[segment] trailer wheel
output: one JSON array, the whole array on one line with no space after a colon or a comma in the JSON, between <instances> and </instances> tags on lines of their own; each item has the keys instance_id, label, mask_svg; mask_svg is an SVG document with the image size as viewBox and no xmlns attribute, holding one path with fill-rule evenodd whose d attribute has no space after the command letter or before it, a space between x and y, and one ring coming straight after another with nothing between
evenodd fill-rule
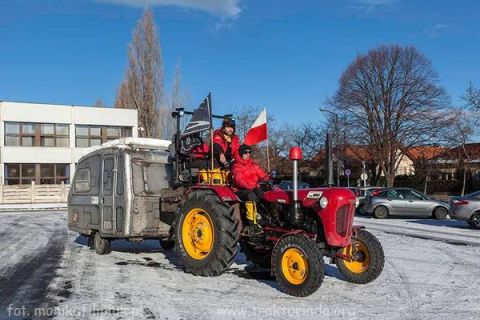
<instances>
[{"instance_id":1,"label":"trailer wheel","mask_svg":"<svg viewBox=\"0 0 480 320\"><path fill-rule=\"evenodd\" d=\"M218 276L231 266L237 253L237 244L239 239L239 235L237 229L238 222L235 218L232 210L220 201L218 197L210 192L201 191L197 191L190 194L184 205L180 209L177 215L174 225L174 232L175 248L180 261L185 271L195 275L206 276Z\"/></svg>"},{"instance_id":2,"label":"trailer wheel","mask_svg":"<svg viewBox=\"0 0 480 320\"><path fill-rule=\"evenodd\" d=\"M276 245L273 251L272 262L273 272L282 291L290 295L298 297L304 297L313 293L321 286L324 276L324 267L323 256L317 245L311 240L303 235L288 235L281 239Z\"/></svg>"},{"instance_id":3,"label":"trailer wheel","mask_svg":"<svg viewBox=\"0 0 480 320\"><path fill-rule=\"evenodd\" d=\"M93 246L96 253L100 255L103 255L111 253L111 244L109 240L101 237L99 232L96 232L93 238Z\"/></svg>"},{"instance_id":4,"label":"trailer wheel","mask_svg":"<svg viewBox=\"0 0 480 320\"><path fill-rule=\"evenodd\" d=\"M173 249L175 245L175 242L172 240L159 240L160 245L162 249L167 251Z\"/></svg>"},{"instance_id":5,"label":"trailer wheel","mask_svg":"<svg viewBox=\"0 0 480 320\"><path fill-rule=\"evenodd\" d=\"M352 245L351 245L340 250L342 254L347 256L354 254L354 261L347 261L338 257L337 262L336 261L337 266L348 282L359 284L363 284L368 283L376 279L382 272L384 265L384 254L383 249L378 239L368 231L362 229L358 231L358 233L356 237L352 239L355 243L356 254L354 253Z\"/></svg>"}]
</instances>

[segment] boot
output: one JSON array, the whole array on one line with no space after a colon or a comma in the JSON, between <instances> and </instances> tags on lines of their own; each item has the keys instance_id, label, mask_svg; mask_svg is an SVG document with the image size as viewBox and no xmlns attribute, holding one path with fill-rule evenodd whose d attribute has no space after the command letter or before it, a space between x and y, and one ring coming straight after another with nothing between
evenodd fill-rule
<instances>
[{"instance_id":1,"label":"boot","mask_svg":"<svg viewBox=\"0 0 480 320\"><path fill-rule=\"evenodd\" d=\"M247 201L245 202L246 214L246 225L244 229L246 234L257 234L262 232L262 230L261 226L257 224L257 214L256 203L253 201Z\"/></svg>"}]
</instances>

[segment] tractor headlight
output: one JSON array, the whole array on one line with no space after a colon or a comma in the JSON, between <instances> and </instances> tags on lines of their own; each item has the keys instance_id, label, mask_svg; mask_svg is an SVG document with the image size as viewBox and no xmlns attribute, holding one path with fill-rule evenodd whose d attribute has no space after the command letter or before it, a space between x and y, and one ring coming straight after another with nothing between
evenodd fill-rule
<instances>
[{"instance_id":1,"label":"tractor headlight","mask_svg":"<svg viewBox=\"0 0 480 320\"><path fill-rule=\"evenodd\" d=\"M326 208L328 204L328 201L327 197L324 196L320 198L319 203L321 208Z\"/></svg>"}]
</instances>

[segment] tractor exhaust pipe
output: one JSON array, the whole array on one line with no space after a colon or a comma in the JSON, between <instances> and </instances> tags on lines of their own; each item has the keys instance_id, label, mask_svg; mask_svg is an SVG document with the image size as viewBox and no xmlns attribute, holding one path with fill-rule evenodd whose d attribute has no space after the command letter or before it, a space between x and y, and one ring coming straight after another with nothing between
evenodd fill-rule
<instances>
[{"instance_id":1,"label":"tractor exhaust pipe","mask_svg":"<svg viewBox=\"0 0 480 320\"><path fill-rule=\"evenodd\" d=\"M303 159L302 152L301 147L291 147L289 155L289 159L293 161L293 201L292 206L293 204L291 219L291 224L296 225L302 221L303 215L298 197L298 161Z\"/></svg>"}]
</instances>

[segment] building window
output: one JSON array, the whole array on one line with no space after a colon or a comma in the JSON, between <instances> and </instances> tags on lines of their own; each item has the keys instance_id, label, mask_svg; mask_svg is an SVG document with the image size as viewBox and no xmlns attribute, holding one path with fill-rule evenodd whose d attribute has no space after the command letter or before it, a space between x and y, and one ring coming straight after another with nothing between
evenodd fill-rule
<instances>
[{"instance_id":1,"label":"building window","mask_svg":"<svg viewBox=\"0 0 480 320\"><path fill-rule=\"evenodd\" d=\"M7 122L5 124L5 146L27 146L31 147L35 146L50 147L69 147L69 124L31 123Z\"/></svg>"},{"instance_id":2,"label":"building window","mask_svg":"<svg viewBox=\"0 0 480 320\"><path fill-rule=\"evenodd\" d=\"M69 164L23 164L9 163L5 165L5 184L11 185L22 184L31 184L33 180L37 184L61 184L62 182L69 185Z\"/></svg>"},{"instance_id":3,"label":"building window","mask_svg":"<svg viewBox=\"0 0 480 320\"><path fill-rule=\"evenodd\" d=\"M114 140L123 137L128 137L132 136L132 128L130 127L101 126L82 125L76 125L75 129L76 139L76 148L84 148L99 145L108 141Z\"/></svg>"}]
</instances>

